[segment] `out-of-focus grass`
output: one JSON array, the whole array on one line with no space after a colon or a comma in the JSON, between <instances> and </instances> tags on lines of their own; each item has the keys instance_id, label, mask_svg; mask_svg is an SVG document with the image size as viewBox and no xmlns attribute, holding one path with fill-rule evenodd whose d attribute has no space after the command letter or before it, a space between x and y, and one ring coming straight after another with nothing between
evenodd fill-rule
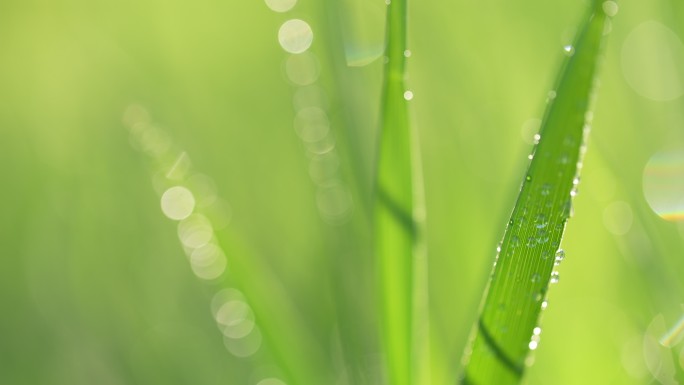
<instances>
[{"instance_id":1,"label":"out-of-focus grass","mask_svg":"<svg viewBox=\"0 0 684 385\"><path fill-rule=\"evenodd\" d=\"M0 7L0 171L4 181L0 194L0 239L4 264L0 272L0 301L3 305L0 382L65 384L176 383L255 383L274 372L270 358L238 359L226 352L208 306L215 289L194 278L177 240L175 225L164 219L148 173L122 127L120 114L132 102L142 103L192 157L195 167L215 179L221 197L232 203L234 225L281 280L318 341L331 346L330 362L339 362L333 330L353 330L361 342L351 351L366 379L379 370L372 297L366 290L371 263L368 241L337 240L336 228L326 228L317 213L315 189L307 173L308 160L293 128L292 90L280 70L285 57L275 37L281 22L294 17L307 19L317 34L312 48L321 59L321 84L328 93L341 156L367 173L360 191L369 192L382 65L379 59L363 67L346 67L329 22L335 13L325 14L319 4L303 0L288 14L274 14L262 2L95 2L60 1L4 1ZM503 224L514 202L531 136L520 134L523 123L543 113L538 97L551 87L562 46L570 42L578 14L576 1L453 3L445 2L411 3L408 70L413 91L413 119L419 131L424 163L428 228L433 384L453 382ZM563 242L567 257L560 270L562 280L551 291L535 365L528 369L528 383L582 384L588 372L595 383L643 384L653 380L653 362L667 358L644 339L674 325L682 314L682 225L664 221L651 211L642 193L642 172L649 158L664 147L682 144L681 98L660 102L642 96L626 81L622 57L629 34L645 21L654 20L680 34L681 15L669 11L670 1L623 3L610 40L580 193ZM346 262L345 257L358 262L360 289L355 276L345 271L344 289L330 290L331 261ZM615 233L613 202L628 203L633 217L626 233ZM644 77L664 73L660 61L638 61ZM356 200L352 228L365 228L363 200ZM335 296L352 298L342 319ZM243 277L268 290L270 283L257 276ZM354 145L341 145L353 133ZM341 171L355 177L350 165Z\"/></svg>"},{"instance_id":2,"label":"out-of-focus grass","mask_svg":"<svg viewBox=\"0 0 684 385\"><path fill-rule=\"evenodd\" d=\"M408 105L413 96L406 83L406 62L411 53L407 48L407 1L398 0L389 4L387 8L387 25L380 128L376 169L373 213L374 231L374 255L377 260L380 321L386 382L399 385L407 385L430 381L421 372L421 364L427 361L429 334L425 329L429 327L424 230L425 214L424 210L422 176L416 131L411 125Z\"/></svg>"}]
</instances>

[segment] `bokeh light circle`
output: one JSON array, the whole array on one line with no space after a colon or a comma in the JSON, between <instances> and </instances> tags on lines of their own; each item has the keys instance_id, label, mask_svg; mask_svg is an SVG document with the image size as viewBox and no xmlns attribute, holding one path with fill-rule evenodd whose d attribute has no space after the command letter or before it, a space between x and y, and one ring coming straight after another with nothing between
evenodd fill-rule
<instances>
[{"instance_id":1,"label":"bokeh light circle","mask_svg":"<svg viewBox=\"0 0 684 385\"><path fill-rule=\"evenodd\" d=\"M672 221L680 221L684 220L684 147L676 150L661 151L655 154L650 158L645 167L643 173L643 190L646 200L655 213L664 219Z\"/></svg>"},{"instance_id":2,"label":"bokeh light circle","mask_svg":"<svg viewBox=\"0 0 684 385\"><path fill-rule=\"evenodd\" d=\"M195 200L191 191L184 187L180 186L175 186L168 189L162 194L161 201L161 208L164 215L173 220L183 220L192 214L195 206Z\"/></svg>"},{"instance_id":3,"label":"bokeh light circle","mask_svg":"<svg viewBox=\"0 0 684 385\"><path fill-rule=\"evenodd\" d=\"M265 0L266 4L272 11L282 13L286 12L292 9L296 4L298 0Z\"/></svg>"},{"instance_id":4,"label":"bokeh light circle","mask_svg":"<svg viewBox=\"0 0 684 385\"><path fill-rule=\"evenodd\" d=\"M670 29L661 23L651 20L642 23L634 28L624 40L621 51L621 66L624 77L629 85L641 96L658 101L666 101L675 99L684 94L684 84L682 77L682 71L684 67L684 45L677 35Z\"/></svg>"},{"instance_id":5,"label":"bokeh light circle","mask_svg":"<svg viewBox=\"0 0 684 385\"><path fill-rule=\"evenodd\" d=\"M278 39L282 48L289 53L298 54L302 53L309 49L313 41L313 32L309 24L302 20L298 19L291 19L283 23L278 32Z\"/></svg>"}]
</instances>

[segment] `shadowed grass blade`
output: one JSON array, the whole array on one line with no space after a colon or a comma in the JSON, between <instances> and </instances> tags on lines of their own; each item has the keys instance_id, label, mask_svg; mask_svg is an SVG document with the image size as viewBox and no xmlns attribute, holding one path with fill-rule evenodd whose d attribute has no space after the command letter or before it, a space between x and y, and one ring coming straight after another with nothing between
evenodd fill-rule
<instances>
[{"instance_id":1,"label":"shadowed grass blade","mask_svg":"<svg viewBox=\"0 0 684 385\"><path fill-rule=\"evenodd\" d=\"M573 47L566 47L568 57L565 61L555 90L550 92L548 105L533 156L499 250L476 328L476 335L465 356L467 362L462 382L469 384L514 384L521 381L528 353L536 348L538 340L538 321L540 312L545 305L545 297L549 282L557 279L552 272L565 225L571 214L571 205L578 179L585 138L589 130L592 103L595 95L596 69L604 39L608 18L617 11L617 3L597 1L592 5L586 21Z\"/></svg>"},{"instance_id":2,"label":"shadowed grass blade","mask_svg":"<svg viewBox=\"0 0 684 385\"><path fill-rule=\"evenodd\" d=\"M387 383L395 385L412 384L416 365L413 349L415 338L413 330L415 324L425 324L424 319L414 323L414 302L425 302L424 295L417 293L414 301L414 282L417 278L414 271L417 266L423 277L426 273L424 269L424 258L419 258L421 225L417 214L422 210L422 192L415 134L410 128L407 101L412 96L406 89L405 82L406 20L407 0L396 0L389 3L387 22L387 44L381 127L377 165L374 217L375 221L375 251L378 262L380 289L382 339L385 354Z\"/></svg>"}]
</instances>

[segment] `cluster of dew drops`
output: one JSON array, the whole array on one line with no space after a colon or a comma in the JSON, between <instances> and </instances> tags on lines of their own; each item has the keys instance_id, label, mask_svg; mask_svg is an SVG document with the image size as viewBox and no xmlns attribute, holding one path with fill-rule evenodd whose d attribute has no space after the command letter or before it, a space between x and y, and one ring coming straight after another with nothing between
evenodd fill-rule
<instances>
[{"instance_id":1,"label":"cluster of dew drops","mask_svg":"<svg viewBox=\"0 0 684 385\"><path fill-rule=\"evenodd\" d=\"M573 213L572 199L576 197L578 193L578 187L580 180L578 175L573 180L569 198L566 208L565 219L572 217ZM540 326L536 326L533 330L528 346L529 350L533 351L537 349L539 343L542 330ZM617 3L611 0L603 2L602 7L603 11L607 16L612 17L617 13L618 9ZM558 267L565 258L565 251L560 247L556 252L554 258L554 266ZM541 301L541 309L544 310L548 307L548 300L539 292L534 298L535 301ZM575 52L575 47L570 44L563 46L564 55L573 56ZM560 276L559 272L555 270L551 274L549 280L549 284L555 284L559 282ZM586 137L591 120L592 115L589 111L585 117L586 120L583 132ZM557 95L555 90L550 90L547 96L547 103L552 103L555 99ZM586 149L583 144L580 150L580 160L577 165L578 174L582 167L582 156ZM539 273L533 273L530 279L533 283L537 283L541 281L542 277ZM550 185L543 185L541 194L545 196L549 194L550 190ZM501 243L496 248L496 258L494 262L494 267L496 267L501 249ZM536 227L540 229L549 224L538 218ZM540 142L542 136L538 133L534 135L533 142L535 146ZM547 252L542 252L542 259L548 259L551 253ZM533 361L533 356L529 356L526 364L530 365ZM534 151L527 156L530 161L534 158ZM561 163L567 163L567 154L561 159ZM521 241L514 236L511 242L518 243ZM531 176L527 175L525 179L527 182L531 181ZM610 32L610 24L608 24L605 33ZM531 246L531 238L526 245ZM513 225L512 218L508 225Z\"/></svg>"}]
</instances>

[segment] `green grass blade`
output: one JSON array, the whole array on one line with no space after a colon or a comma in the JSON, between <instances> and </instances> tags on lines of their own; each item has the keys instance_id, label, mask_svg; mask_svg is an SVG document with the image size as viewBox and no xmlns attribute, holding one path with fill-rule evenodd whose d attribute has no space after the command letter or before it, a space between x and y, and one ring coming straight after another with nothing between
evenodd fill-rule
<instances>
[{"instance_id":1,"label":"green grass blade","mask_svg":"<svg viewBox=\"0 0 684 385\"><path fill-rule=\"evenodd\" d=\"M415 366L413 354L414 335L413 331L414 279L414 270L416 263L416 252L422 250L418 241L421 227L415 214L421 207L420 179L415 171L419 168L415 137L409 123L405 81L406 20L407 0L394 0L388 5L386 58L381 127L377 165L374 217L375 221L375 251L378 262L380 289L382 340L385 354L387 383L398 385L412 384Z\"/></svg>"},{"instance_id":2,"label":"green grass blade","mask_svg":"<svg viewBox=\"0 0 684 385\"><path fill-rule=\"evenodd\" d=\"M549 101L536 147L497 257L476 328L474 339L465 358L467 362L462 382L469 384L516 384L521 380L525 367L525 361L531 349L537 348L533 329L537 326L554 266L555 258L571 208L573 191L576 187L584 146L584 140L589 128L592 102L595 96L596 70L603 44L608 13L615 9L615 3L598 1L593 3L588 17L565 61L555 91L550 92Z\"/></svg>"}]
</instances>

